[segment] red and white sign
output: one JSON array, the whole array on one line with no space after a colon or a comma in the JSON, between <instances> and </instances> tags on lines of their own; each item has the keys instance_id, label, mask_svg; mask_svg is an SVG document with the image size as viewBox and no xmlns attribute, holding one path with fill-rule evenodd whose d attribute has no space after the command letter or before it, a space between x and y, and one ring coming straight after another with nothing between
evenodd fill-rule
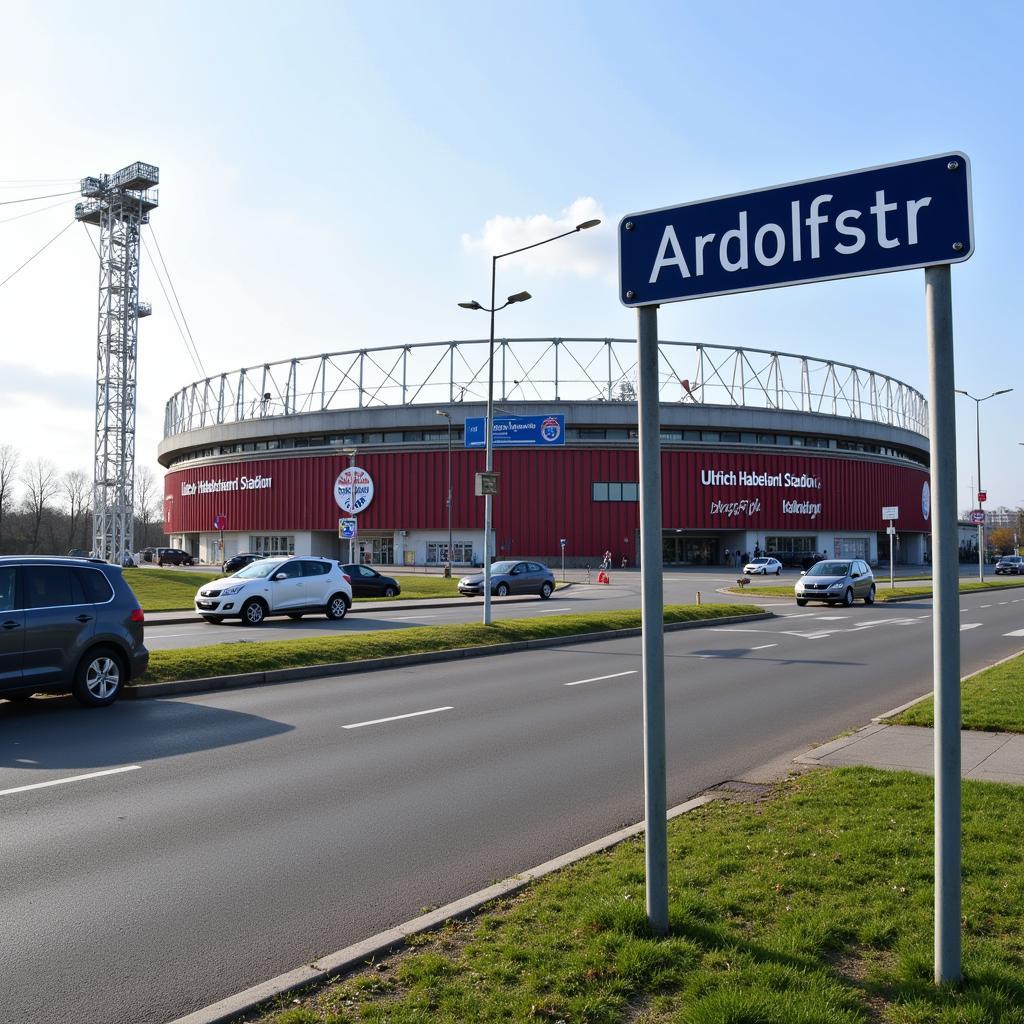
<instances>
[{"instance_id":1,"label":"red and white sign","mask_svg":"<svg viewBox=\"0 0 1024 1024\"><path fill-rule=\"evenodd\" d=\"M334 495L337 505L350 516L355 515L364 510L372 501L374 494L374 483L369 474L363 468L356 466L345 467L336 479L334 487Z\"/></svg>"},{"instance_id":2,"label":"red and white sign","mask_svg":"<svg viewBox=\"0 0 1024 1024\"><path fill-rule=\"evenodd\" d=\"M224 515L215 515L213 521L213 526L214 530L224 531L227 527L227 517Z\"/></svg>"},{"instance_id":3,"label":"red and white sign","mask_svg":"<svg viewBox=\"0 0 1024 1024\"><path fill-rule=\"evenodd\" d=\"M972 524L981 525L985 523L985 512L982 510L973 510L970 514L970 520Z\"/></svg>"},{"instance_id":4,"label":"red and white sign","mask_svg":"<svg viewBox=\"0 0 1024 1024\"><path fill-rule=\"evenodd\" d=\"M979 503L987 501L987 492L979 490L977 499Z\"/></svg>"}]
</instances>

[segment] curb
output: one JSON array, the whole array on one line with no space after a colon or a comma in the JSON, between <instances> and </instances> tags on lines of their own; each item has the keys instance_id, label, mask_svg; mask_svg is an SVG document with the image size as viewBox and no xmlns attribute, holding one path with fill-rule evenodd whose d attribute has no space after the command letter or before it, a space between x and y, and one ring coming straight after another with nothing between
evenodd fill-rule
<instances>
[{"instance_id":1,"label":"curb","mask_svg":"<svg viewBox=\"0 0 1024 1024\"><path fill-rule=\"evenodd\" d=\"M632 628L536 639L484 646L452 649L373 659L288 668L194 679L125 686L124 699L143 699L303 680L424 664L519 652L527 650L641 636L642 629ZM665 624L664 629L668 632L773 618L773 613L763 612Z\"/></svg>"},{"instance_id":2,"label":"curb","mask_svg":"<svg viewBox=\"0 0 1024 1024\"><path fill-rule=\"evenodd\" d=\"M643 822L618 831L486 888L337 951L175 1020L169 1024L227 1024L242 1014L256 1009L269 1000L301 989L315 983L321 984L381 955L385 955L404 945L408 937L434 930L451 920L470 916L491 901L517 893L534 881L645 832ZM692 799L669 810L666 817L670 820L721 798L723 794L706 794Z\"/></svg>"},{"instance_id":3,"label":"curb","mask_svg":"<svg viewBox=\"0 0 1024 1024\"><path fill-rule=\"evenodd\" d=\"M925 700L932 695L934 691L929 691L921 696L872 718L871 723L886 724L884 720L895 716ZM1021 657L1024 651L1008 656L962 677L960 681L962 683L990 669Z\"/></svg>"},{"instance_id":4,"label":"curb","mask_svg":"<svg viewBox=\"0 0 1024 1024\"><path fill-rule=\"evenodd\" d=\"M371 603L353 602L350 612L365 614L394 609L401 611L438 608L483 606L483 598L453 598L441 599L427 598L422 600L411 598L403 600L399 599L390 603L383 601ZM146 621L149 626L188 624L200 624L205 620L194 612L186 614L184 610L178 616ZM521 596L496 599L502 604L521 603L534 600L538 595L525 595ZM557 583L552 596L573 587L573 582ZM172 612L151 612L152 615L174 614Z\"/></svg>"}]
</instances>

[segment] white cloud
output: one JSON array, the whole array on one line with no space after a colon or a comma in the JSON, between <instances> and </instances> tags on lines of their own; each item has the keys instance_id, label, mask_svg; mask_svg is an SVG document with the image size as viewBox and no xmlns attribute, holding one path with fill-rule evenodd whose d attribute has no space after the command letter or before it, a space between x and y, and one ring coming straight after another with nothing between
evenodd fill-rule
<instances>
[{"instance_id":1,"label":"white cloud","mask_svg":"<svg viewBox=\"0 0 1024 1024\"><path fill-rule=\"evenodd\" d=\"M480 236L475 238L468 233L462 235L462 244L465 251L489 256L520 248L573 229L578 223L597 218L603 222L598 227L580 232L578 238L568 238L557 244L543 246L509 258L527 272L548 275L572 274L586 278L614 272L616 259L614 233L600 203L592 197L579 197L556 217L544 213L526 217L514 217L500 214L486 221Z\"/></svg>"}]
</instances>

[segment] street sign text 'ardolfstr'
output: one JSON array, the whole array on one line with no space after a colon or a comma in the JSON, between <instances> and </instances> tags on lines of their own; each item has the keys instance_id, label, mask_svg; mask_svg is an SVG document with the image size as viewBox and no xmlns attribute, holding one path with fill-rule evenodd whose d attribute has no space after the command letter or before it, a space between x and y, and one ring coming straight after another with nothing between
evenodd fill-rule
<instances>
[{"instance_id":1,"label":"street sign text 'ardolfstr'","mask_svg":"<svg viewBox=\"0 0 1024 1024\"><path fill-rule=\"evenodd\" d=\"M969 160L962 152L951 153L629 215L619 223L620 300L627 306L639 306L965 261L973 252Z\"/></svg>"}]
</instances>

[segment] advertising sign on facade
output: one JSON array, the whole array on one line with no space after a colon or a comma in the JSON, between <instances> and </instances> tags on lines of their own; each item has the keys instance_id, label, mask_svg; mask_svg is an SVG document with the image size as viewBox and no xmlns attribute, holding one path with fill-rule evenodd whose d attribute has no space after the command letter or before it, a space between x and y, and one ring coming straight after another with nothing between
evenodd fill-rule
<instances>
[{"instance_id":1,"label":"advertising sign on facade","mask_svg":"<svg viewBox=\"0 0 1024 1024\"><path fill-rule=\"evenodd\" d=\"M513 416L494 418L492 447L540 447L565 446L564 413L531 417ZM472 417L465 421L465 448L486 448L485 417Z\"/></svg>"},{"instance_id":2,"label":"advertising sign on facade","mask_svg":"<svg viewBox=\"0 0 1024 1024\"><path fill-rule=\"evenodd\" d=\"M985 523L985 511L980 509L978 510L973 510L970 514L970 520L972 524L980 525Z\"/></svg>"},{"instance_id":3,"label":"advertising sign on facade","mask_svg":"<svg viewBox=\"0 0 1024 1024\"><path fill-rule=\"evenodd\" d=\"M374 494L374 483L369 474L359 466L351 466L344 468L337 478L334 485L334 498L339 507L350 516L355 515L364 510L372 501Z\"/></svg>"},{"instance_id":4,"label":"advertising sign on facade","mask_svg":"<svg viewBox=\"0 0 1024 1024\"><path fill-rule=\"evenodd\" d=\"M899 519L899 510L898 506L886 506L882 508L882 519L891 521Z\"/></svg>"}]
</instances>

